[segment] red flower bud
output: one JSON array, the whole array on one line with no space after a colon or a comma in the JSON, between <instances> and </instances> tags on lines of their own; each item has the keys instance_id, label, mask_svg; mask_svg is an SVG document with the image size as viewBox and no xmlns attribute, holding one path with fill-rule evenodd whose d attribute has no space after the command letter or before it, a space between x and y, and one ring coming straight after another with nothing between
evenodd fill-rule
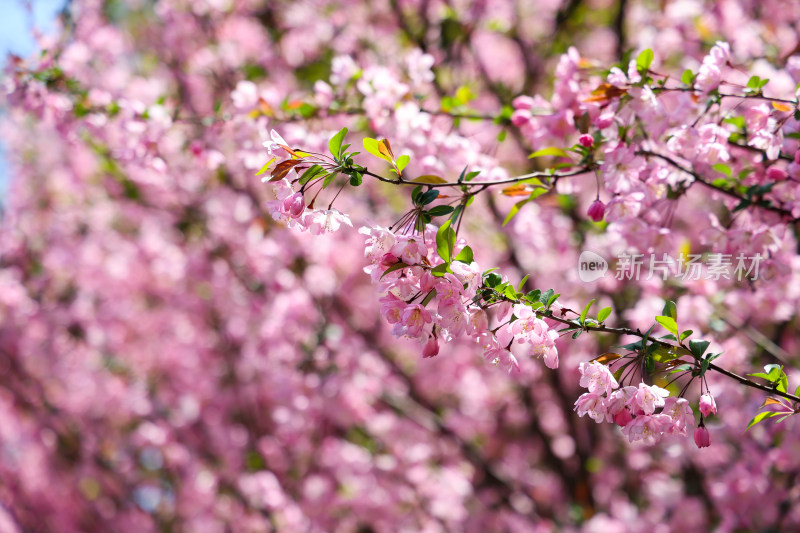
<instances>
[{"instance_id":1,"label":"red flower bud","mask_svg":"<svg viewBox=\"0 0 800 533\"><path fill-rule=\"evenodd\" d=\"M694 439L696 444L699 448L710 447L710 435L707 429L702 425L696 428L694 434Z\"/></svg>"},{"instance_id":2,"label":"red flower bud","mask_svg":"<svg viewBox=\"0 0 800 533\"><path fill-rule=\"evenodd\" d=\"M590 206L587 213L588 215L593 221L598 222L602 221L604 216L605 210L605 204L598 199L593 202Z\"/></svg>"},{"instance_id":3,"label":"red flower bud","mask_svg":"<svg viewBox=\"0 0 800 533\"><path fill-rule=\"evenodd\" d=\"M592 147L594 143L594 138L590 135L588 134L584 134L580 136L579 141L580 144L585 147L588 148Z\"/></svg>"}]
</instances>

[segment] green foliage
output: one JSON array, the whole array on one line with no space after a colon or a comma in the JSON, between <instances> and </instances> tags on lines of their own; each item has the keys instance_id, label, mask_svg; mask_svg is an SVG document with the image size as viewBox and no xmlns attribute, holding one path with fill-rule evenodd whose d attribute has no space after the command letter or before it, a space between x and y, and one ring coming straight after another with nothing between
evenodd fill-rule
<instances>
[{"instance_id":1,"label":"green foliage","mask_svg":"<svg viewBox=\"0 0 800 533\"><path fill-rule=\"evenodd\" d=\"M348 131L347 127L343 128L329 140L329 149L332 155L338 160L342 155L342 143Z\"/></svg>"},{"instance_id":2,"label":"green foliage","mask_svg":"<svg viewBox=\"0 0 800 533\"><path fill-rule=\"evenodd\" d=\"M448 264L453 260L453 251L456 239L456 233L451 227L450 221L446 220L438 230L436 236L436 240L437 252L444 262Z\"/></svg>"},{"instance_id":3,"label":"green foliage","mask_svg":"<svg viewBox=\"0 0 800 533\"><path fill-rule=\"evenodd\" d=\"M644 77L648 72L654 58L654 52L650 49L644 49L638 56L636 60L637 71Z\"/></svg>"}]
</instances>

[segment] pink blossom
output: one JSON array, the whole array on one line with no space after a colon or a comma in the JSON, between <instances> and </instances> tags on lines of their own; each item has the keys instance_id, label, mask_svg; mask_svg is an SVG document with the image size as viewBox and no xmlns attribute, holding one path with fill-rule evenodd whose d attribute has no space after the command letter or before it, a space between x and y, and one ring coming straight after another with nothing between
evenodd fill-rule
<instances>
[{"instance_id":1,"label":"pink blossom","mask_svg":"<svg viewBox=\"0 0 800 533\"><path fill-rule=\"evenodd\" d=\"M688 428L694 426L694 414L688 401L684 398L679 398L671 396L664 400L664 404L662 414L669 416L673 422L673 426L668 433L686 436Z\"/></svg>"},{"instance_id":2,"label":"pink blossom","mask_svg":"<svg viewBox=\"0 0 800 533\"><path fill-rule=\"evenodd\" d=\"M273 129L270 133L271 140L263 142L263 146L267 148L268 153L272 156L276 149L285 149L282 147L288 147L288 143L281 136L277 131Z\"/></svg>"},{"instance_id":3,"label":"pink blossom","mask_svg":"<svg viewBox=\"0 0 800 533\"><path fill-rule=\"evenodd\" d=\"M594 145L594 139L592 135L588 134L582 134L579 138L578 142L579 142L583 147L590 148Z\"/></svg>"},{"instance_id":4,"label":"pink blossom","mask_svg":"<svg viewBox=\"0 0 800 533\"><path fill-rule=\"evenodd\" d=\"M669 397L669 391L654 385L649 386L644 383L640 383L637 392L631 400L631 404L637 408L642 410L644 414L649 415L653 414L656 408L664 406L664 398Z\"/></svg>"},{"instance_id":5,"label":"pink blossom","mask_svg":"<svg viewBox=\"0 0 800 533\"><path fill-rule=\"evenodd\" d=\"M663 434L671 428L673 424L672 420L669 416L662 414L646 414L637 416L626 425L622 429L623 434L626 435L631 443L642 440L645 444L651 445L654 444L660 440Z\"/></svg>"},{"instance_id":6,"label":"pink blossom","mask_svg":"<svg viewBox=\"0 0 800 533\"><path fill-rule=\"evenodd\" d=\"M439 326L447 331L448 335L452 337L457 337L463 334L467 329L469 325L469 312L466 307L459 299L451 298L440 301L438 309Z\"/></svg>"},{"instance_id":7,"label":"pink blossom","mask_svg":"<svg viewBox=\"0 0 800 533\"><path fill-rule=\"evenodd\" d=\"M420 240L413 238L402 238L392 247L391 252L395 255L401 258L404 263L411 265L422 264L422 258L427 256L428 252L427 247Z\"/></svg>"},{"instance_id":8,"label":"pink blossom","mask_svg":"<svg viewBox=\"0 0 800 533\"><path fill-rule=\"evenodd\" d=\"M399 324L403 319L403 312L406 307L407 303L393 294L390 293L379 299L381 304L380 313L386 319L389 324Z\"/></svg>"},{"instance_id":9,"label":"pink blossom","mask_svg":"<svg viewBox=\"0 0 800 533\"><path fill-rule=\"evenodd\" d=\"M612 392L608 397L607 405L610 413L615 415L626 409L626 406L630 404L632 399L636 394L638 390L636 387L626 386Z\"/></svg>"},{"instance_id":10,"label":"pink blossom","mask_svg":"<svg viewBox=\"0 0 800 533\"><path fill-rule=\"evenodd\" d=\"M608 414L603 395L595 392L589 392L581 395L575 403L575 410L579 416L583 416L587 414L598 423L603 422Z\"/></svg>"},{"instance_id":11,"label":"pink blossom","mask_svg":"<svg viewBox=\"0 0 800 533\"><path fill-rule=\"evenodd\" d=\"M509 350L495 346L485 351L484 354L485 359L497 366L505 367L509 373L513 371L519 371L519 364L516 358Z\"/></svg>"},{"instance_id":12,"label":"pink blossom","mask_svg":"<svg viewBox=\"0 0 800 533\"><path fill-rule=\"evenodd\" d=\"M348 215L342 213L336 209L328 209L326 210L314 210L306 215L304 222L308 227L310 232L315 235L319 235L338 231L343 224L352 227L352 223Z\"/></svg>"},{"instance_id":13,"label":"pink blossom","mask_svg":"<svg viewBox=\"0 0 800 533\"><path fill-rule=\"evenodd\" d=\"M402 333L408 336L414 338L420 337L426 324L432 323L432 317L426 308L420 304L411 304L406 306L402 313L402 317L400 322L404 328Z\"/></svg>"},{"instance_id":14,"label":"pink blossom","mask_svg":"<svg viewBox=\"0 0 800 533\"><path fill-rule=\"evenodd\" d=\"M475 262L468 264L458 261L451 263L451 269L458 281L466 285L466 290L471 293L475 292L482 282L480 269L479 265Z\"/></svg>"},{"instance_id":15,"label":"pink blossom","mask_svg":"<svg viewBox=\"0 0 800 533\"><path fill-rule=\"evenodd\" d=\"M583 387L587 388L590 392L594 393L611 395L614 389L618 388L619 385L607 366L595 361L590 362L583 362L579 364L579 369L581 376L579 384Z\"/></svg>"}]
</instances>

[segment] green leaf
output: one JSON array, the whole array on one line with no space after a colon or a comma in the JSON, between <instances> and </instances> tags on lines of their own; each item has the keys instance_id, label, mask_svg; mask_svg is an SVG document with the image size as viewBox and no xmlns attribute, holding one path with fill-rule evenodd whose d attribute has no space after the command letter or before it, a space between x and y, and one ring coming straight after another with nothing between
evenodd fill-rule
<instances>
[{"instance_id":1,"label":"green leaf","mask_svg":"<svg viewBox=\"0 0 800 533\"><path fill-rule=\"evenodd\" d=\"M689 343L690 350L695 357L699 359L710 345L710 341L700 340L691 340Z\"/></svg>"},{"instance_id":2,"label":"green leaf","mask_svg":"<svg viewBox=\"0 0 800 533\"><path fill-rule=\"evenodd\" d=\"M560 295L560 293L555 293L557 294L552 294L547 300L546 306L549 308L549 307L553 305Z\"/></svg>"},{"instance_id":3,"label":"green leaf","mask_svg":"<svg viewBox=\"0 0 800 533\"><path fill-rule=\"evenodd\" d=\"M662 313L663 316L671 317L672 319L677 320L677 313L676 304L672 301L666 301Z\"/></svg>"},{"instance_id":4,"label":"green leaf","mask_svg":"<svg viewBox=\"0 0 800 533\"><path fill-rule=\"evenodd\" d=\"M484 275L485 283L487 287L494 288L498 286L502 281L502 277L495 272L491 272L487 271Z\"/></svg>"},{"instance_id":5,"label":"green leaf","mask_svg":"<svg viewBox=\"0 0 800 533\"><path fill-rule=\"evenodd\" d=\"M553 156L560 157L569 158L567 152L560 148L554 147L549 147L537 151L531 154L528 158L535 158L545 156Z\"/></svg>"},{"instance_id":6,"label":"green leaf","mask_svg":"<svg viewBox=\"0 0 800 533\"><path fill-rule=\"evenodd\" d=\"M381 142L376 139L370 138L364 138L362 142L365 150L372 155L386 161L391 162L391 158L380 152L380 148Z\"/></svg>"},{"instance_id":7,"label":"green leaf","mask_svg":"<svg viewBox=\"0 0 800 533\"><path fill-rule=\"evenodd\" d=\"M643 347L643 340L639 340L628 344L619 346L620 349L632 351L638 351L642 349Z\"/></svg>"},{"instance_id":8,"label":"green leaf","mask_svg":"<svg viewBox=\"0 0 800 533\"><path fill-rule=\"evenodd\" d=\"M681 354L672 349L669 349L663 346L655 344L657 348L651 353L652 357L656 362L663 363L676 359L681 356Z\"/></svg>"},{"instance_id":9,"label":"green leaf","mask_svg":"<svg viewBox=\"0 0 800 533\"><path fill-rule=\"evenodd\" d=\"M353 174L352 174L349 181L351 185L352 186L356 187L361 185L363 181L363 176L361 173L357 172Z\"/></svg>"},{"instance_id":10,"label":"green leaf","mask_svg":"<svg viewBox=\"0 0 800 533\"><path fill-rule=\"evenodd\" d=\"M731 168L727 165L723 163L718 163L712 166L712 168L717 171L720 172L728 177L731 177L732 173L732 172Z\"/></svg>"},{"instance_id":11,"label":"green leaf","mask_svg":"<svg viewBox=\"0 0 800 533\"><path fill-rule=\"evenodd\" d=\"M685 340L688 337L693 333L693 330L686 330L681 333L680 338L681 341Z\"/></svg>"},{"instance_id":12,"label":"green leaf","mask_svg":"<svg viewBox=\"0 0 800 533\"><path fill-rule=\"evenodd\" d=\"M676 321L672 317L666 316L658 316L654 319L660 324L668 331L676 335L678 334Z\"/></svg>"},{"instance_id":13,"label":"green leaf","mask_svg":"<svg viewBox=\"0 0 800 533\"><path fill-rule=\"evenodd\" d=\"M268 161L255 175L258 176L266 172L268 169L276 159L274 156L273 158Z\"/></svg>"},{"instance_id":14,"label":"green leaf","mask_svg":"<svg viewBox=\"0 0 800 533\"><path fill-rule=\"evenodd\" d=\"M423 186L419 185L413 188L411 196L413 204L418 204L422 203L418 200L421 198L422 192L422 187Z\"/></svg>"},{"instance_id":15,"label":"green leaf","mask_svg":"<svg viewBox=\"0 0 800 533\"><path fill-rule=\"evenodd\" d=\"M518 286L517 290L521 292L523 288L529 277L529 275L525 275L522 279L518 285Z\"/></svg>"},{"instance_id":16,"label":"green leaf","mask_svg":"<svg viewBox=\"0 0 800 533\"><path fill-rule=\"evenodd\" d=\"M541 294L540 297L540 302L544 304L544 305L548 305L549 300L555 293L556 292L552 289L548 289L548 290Z\"/></svg>"},{"instance_id":17,"label":"green leaf","mask_svg":"<svg viewBox=\"0 0 800 533\"><path fill-rule=\"evenodd\" d=\"M504 221L503 226L507 225L508 222L510 222L523 206L531 200L528 198L518 202L512 207Z\"/></svg>"},{"instance_id":18,"label":"green leaf","mask_svg":"<svg viewBox=\"0 0 800 533\"><path fill-rule=\"evenodd\" d=\"M453 212L455 209L451 206L441 205L437 205L426 212L431 216L435 217L447 215Z\"/></svg>"},{"instance_id":19,"label":"green leaf","mask_svg":"<svg viewBox=\"0 0 800 533\"><path fill-rule=\"evenodd\" d=\"M449 264L452 260L452 254L456 239L455 231L450 226L450 221L446 220L442 225L437 232L436 237L437 252L444 262Z\"/></svg>"},{"instance_id":20,"label":"green leaf","mask_svg":"<svg viewBox=\"0 0 800 533\"><path fill-rule=\"evenodd\" d=\"M585 320L588 313L588 312L592 306L596 299L592 299L584 308L582 312L581 313L580 318L579 320L582 325L585 325Z\"/></svg>"},{"instance_id":21,"label":"green leaf","mask_svg":"<svg viewBox=\"0 0 800 533\"><path fill-rule=\"evenodd\" d=\"M403 173L402 172L410 162L410 157L407 155L402 155L397 158L396 163L395 162L398 172L399 173Z\"/></svg>"},{"instance_id":22,"label":"green leaf","mask_svg":"<svg viewBox=\"0 0 800 533\"><path fill-rule=\"evenodd\" d=\"M750 428L768 418L781 415L783 413L767 411L768 412L762 412L758 414L751 420L746 429L747 432Z\"/></svg>"},{"instance_id":23,"label":"green leaf","mask_svg":"<svg viewBox=\"0 0 800 533\"><path fill-rule=\"evenodd\" d=\"M688 364L684 364L676 367L672 369L668 374L672 374L678 372L683 372L688 371L692 369L692 366Z\"/></svg>"},{"instance_id":24,"label":"green leaf","mask_svg":"<svg viewBox=\"0 0 800 533\"><path fill-rule=\"evenodd\" d=\"M470 171L472 172L468 172L464 178L464 182L465 181L469 182L480 174L480 171Z\"/></svg>"},{"instance_id":25,"label":"green leaf","mask_svg":"<svg viewBox=\"0 0 800 533\"><path fill-rule=\"evenodd\" d=\"M325 176L325 177L322 184L322 189L326 188L331 184L338 174L339 173L333 172Z\"/></svg>"},{"instance_id":26,"label":"green leaf","mask_svg":"<svg viewBox=\"0 0 800 533\"><path fill-rule=\"evenodd\" d=\"M603 308L598 312L597 319L601 323L611 315L612 309L611 307L607 307Z\"/></svg>"},{"instance_id":27,"label":"green leaf","mask_svg":"<svg viewBox=\"0 0 800 533\"><path fill-rule=\"evenodd\" d=\"M688 69L686 69L683 73L681 78L681 82L686 85L691 86L692 86L695 78L695 75L692 70Z\"/></svg>"},{"instance_id":28,"label":"green leaf","mask_svg":"<svg viewBox=\"0 0 800 533\"><path fill-rule=\"evenodd\" d=\"M427 305L437 294L437 291L433 288L426 296L421 303L423 307Z\"/></svg>"},{"instance_id":29,"label":"green leaf","mask_svg":"<svg viewBox=\"0 0 800 533\"><path fill-rule=\"evenodd\" d=\"M448 265L446 264L442 264L435 267L434 267L430 270L431 274L437 277L443 277L448 270Z\"/></svg>"},{"instance_id":30,"label":"green leaf","mask_svg":"<svg viewBox=\"0 0 800 533\"><path fill-rule=\"evenodd\" d=\"M410 266L402 262L399 262L392 265L385 271L383 273L381 276L381 279L386 275L390 273L401 269Z\"/></svg>"},{"instance_id":31,"label":"green leaf","mask_svg":"<svg viewBox=\"0 0 800 533\"><path fill-rule=\"evenodd\" d=\"M315 164L308 168L301 176L299 180L299 185L304 185L312 179L318 174L324 171L323 167L317 164Z\"/></svg>"},{"instance_id":32,"label":"green leaf","mask_svg":"<svg viewBox=\"0 0 800 533\"><path fill-rule=\"evenodd\" d=\"M455 260L463 263L470 264L473 262L473 250L469 246L465 246L461 251L455 258Z\"/></svg>"},{"instance_id":33,"label":"green leaf","mask_svg":"<svg viewBox=\"0 0 800 533\"><path fill-rule=\"evenodd\" d=\"M637 69L640 74L644 75L648 71L651 64L654 58L654 52L650 49L644 49L638 56L636 62Z\"/></svg>"},{"instance_id":34,"label":"green leaf","mask_svg":"<svg viewBox=\"0 0 800 533\"><path fill-rule=\"evenodd\" d=\"M430 189L421 195L419 203L422 205L427 205L431 203L437 199L439 195L439 191L436 189Z\"/></svg>"},{"instance_id":35,"label":"green leaf","mask_svg":"<svg viewBox=\"0 0 800 533\"><path fill-rule=\"evenodd\" d=\"M702 360L700 364L699 377L703 377L707 370L709 366L709 361L707 360Z\"/></svg>"},{"instance_id":36,"label":"green leaf","mask_svg":"<svg viewBox=\"0 0 800 533\"><path fill-rule=\"evenodd\" d=\"M451 224L456 224L463 210L463 206L462 205L458 205L453 212L451 218L450 216Z\"/></svg>"},{"instance_id":37,"label":"green leaf","mask_svg":"<svg viewBox=\"0 0 800 533\"><path fill-rule=\"evenodd\" d=\"M343 128L329 140L329 149L331 153L335 158L339 158L341 155L341 151L342 143L348 131L347 127Z\"/></svg>"}]
</instances>

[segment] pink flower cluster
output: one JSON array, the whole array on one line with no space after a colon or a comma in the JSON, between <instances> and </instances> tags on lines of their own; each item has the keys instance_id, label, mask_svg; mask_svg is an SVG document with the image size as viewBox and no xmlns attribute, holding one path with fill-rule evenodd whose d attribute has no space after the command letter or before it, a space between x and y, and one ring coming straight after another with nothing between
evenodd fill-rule
<instances>
[{"instance_id":1,"label":"pink flower cluster","mask_svg":"<svg viewBox=\"0 0 800 533\"><path fill-rule=\"evenodd\" d=\"M307 207L304 193L295 191L289 178L284 178L276 182L272 182L270 191L271 199L266 202L265 206L274 220L284 222L290 227L297 227L303 230L309 230L314 236L338 231L343 224L352 227L349 216L335 209L313 209ZM271 140L262 143L271 156L277 150L283 150L289 145L276 131L271 130ZM296 179L298 175L293 168L288 174ZM262 180L267 181L268 177Z\"/></svg>"},{"instance_id":2,"label":"pink flower cluster","mask_svg":"<svg viewBox=\"0 0 800 533\"><path fill-rule=\"evenodd\" d=\"M575 403L575 410L579 416L588 415L597 422L612 422L620 426L630 442L642 441L647 444L653 444L659 441L663 435L687 435L687 429L694 425L694 415L687 399L669 396L669 391L657 386L640 383L638 387L626 386L621 388L611 372L606 366L596 361L580 363L579 368L581 374L580 385L588 389L587 393L582 394Z\"/></svg>"},{"instance_id":3,"label":"pink flower cluster","mask_svg":"<svg viewBox=\"0 0 800 533\"><path fill-rule=\"evenodd\" d=\"M438 278L430 270L444 262L427 245L435 240L436 228L430 224L423 235L402 235L380 226L363 227L358 231L367 236L365 254L371 262L364 270L378 286L380 294L381 314L391 326L394 336L411 338L423 345L423 356L430 357L439 354L439 340L450 342L465 335L481 346L487 360L510 371L519 369L518 355L541 356L549 368L558 368L558 353L555 344L558 334L527 305L505 302L497 306L496 321L501 325L489 331L489 317L485 309L476 303L476 293L482 285L481 270L476 262L452 261L449 272ZM456 251L465 245L459 242Z\"/></svg>"},{"instance_id":4,"label":"pink flower cluster","mask_svg":"<svg viewBox=\"0 0 800 533\"><path fill-rule=\"evenodd\" d=\"M277 182L272 183L270 194L272 199L266 202L265 206L274 220L286 223L290 227L296 227L302 230L309 230L314 236L338 231L343 224L352 227L352 223L349 216L335 209L311 209L306 206L304 193L300 192L295 192L289 180L285 178Z\"/></svg>"}]
</instances>

